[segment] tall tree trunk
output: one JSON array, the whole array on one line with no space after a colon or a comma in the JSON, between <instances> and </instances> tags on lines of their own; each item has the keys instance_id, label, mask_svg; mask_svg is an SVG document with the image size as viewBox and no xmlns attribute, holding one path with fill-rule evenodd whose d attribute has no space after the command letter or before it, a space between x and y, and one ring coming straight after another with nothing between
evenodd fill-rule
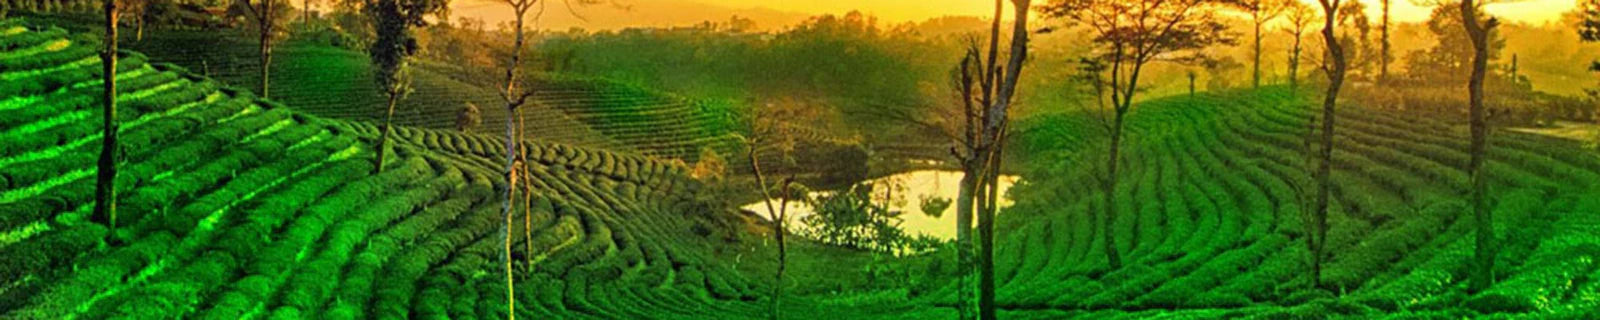
<instances>
[{"instance_id":1,"label":"tall tree trunk","mask_svg":"<svg viewBox=\"0 0 1600 320\"><path fill-rule=\"evenodd\" d=\"M987 157L992 156L992 148L984 148L984 154L980 155L982 161L980 173L977 175L975 203L976 232L978 236L976 245L978 254L976 261L977 279L977 286L978 317L982 319L993 319L990 314L993 308L993 299L989 290L991 283L992 271L992 246L988 241L992 238L991 218L988 210L989 188L988 177L991 171L996 169Z\"/></svg>"},{"instance_id":2,"label":"tall tree trunk","mask_svg":"<svg viewBox=\"0 0 1600 320\"><path fill-rule=\"evenodd\" d=\"M508 114L507 120L506 159L506 175L507 183L505 193L505 201L502 207L502 212L505 218L503 226L504 248L501 259L505 266L504 270L507 290L508 318L514 319L515 301L515 294L512 264L510 255L512 246L511 225L513 218L513 201L518 181L518 172L516 164L516 157L519 147L515 135L514 115ZM515 109L511 109L510 113L515 114Z\"/></svg>"},{"instance_id":3,"label":"tall tree trunk","mask_svg":"<svg viewBox=\"0 0 1600 320\"><path fill-rule=\"evenodd\" d=\"M262 98L270 98L269 90L271 59L271 37L273 30L273 10L272 5L275 0L262 0L262 11L258 13L260 16L260 28L261 32L259 41L260 51L260 93Z\"/></svg>"},{"instance_id":4,"label":"tall tree trunk","mask_svg":"<svg viewBox=\"0 0 1600 320\"><path fill-rule=\"evenodd\" d=\"M1118 171L1120 155L1120 144L1125 113L1119 107L1114 116L1111 131L1109 154L1107 161L1107 176L1103 186L1104 204L1102 214L1102 238L1110 269L1117 269L1122 267L1122 261L1115 245L1115 237L1113 233L1115 217L1115 189L1118 182Z\"/></svg>"},{"instance_id":5,"label":"tall tree trunk","mask_svg":"<svg viewBox=\"0 0 1600 320\"><path fill-rule=\"evenodd\" d=\"M1479 24L1474 0L1463 0L1460 7L1465 27L1474 48L1471 77L1468 84L1470 107L1471 144L1469 170L1472 186L1471 194L1474 220L1476 227L1476 241L1475 260L1469 288L1471 292L1479 292L1491 286L1494 280L1495 238L1491 214L1487 207L1485 173L1482 169L1486 160L1485 155L1488 145L1488 125L1483 104L1484 96L1483 86L1489 57L1488 52L1488 35L1498 22L1492 18L1484 25Z\"/></svg>"},{"instance_id":6,"label":"tall tree trunk","mask_svg":"<svg viewBox=\"0 0 1600 320\"><path fill-rule=\"evenodd\" d=\"M515 305L514 279L512 275L510 226L513 220L512 203L516 186L516 162L520 149L518 132L515 123L522 100L514 97L523 96L517 89L516 82L521 60L521 52L524 42L524 24L525 6L517 6L517 19L515 23L514 40L511 56L511 63L506 72L507 82L504 96L507 106L506 132L507 136L506 143L507 156L506 161L507 179L506 202L502 209L506 220L504 225L506 241L502 258L505 262L508 310L508 319L514 319Z\"/></svg>"},{"instance_id":7,"label":"tall tree trunk","mask_svg":"<svg viewBox=\"0 0 1600 320\"><path fill-rule=\"evenodd\" d=\"M1321 287L1321 271L1326 248L1327 218L1330 203L1331 181L1331 167L1335 121L1335 110L1339 93L1342 87L1347 66L1346 57L1336 35L1336 1L1330 4L1327 0L1322 0L1325 13L1323 37L1332 64L1328 76L1330 81L1323 104L1321 149L1320 153L1321 161L1317 170L1318 190L1313 225L1315 229L1314 244L1312 248L1313 286Z\"/></svg>"},{"instance_id":8,"label":"tall tree trunk","mask_svg":"<svg viewBox=\"0 0 1600 320\"><path fill-rule=\"evenodd\" d=\"M961 93L963 112L961 143L959 151L952 149L961 166L963 175L960 180L956 206L956 222L957 282L958 286L956 302L959 320L972 320L976 315L972 298L973 280L973 254L974 244L972 238L975 196L980 168L977 162L978 152L976 147L979 142L979 109L975 106L972 87L974 79L972 67L979 62L978 49L974 43L961 65Z\"/></svg>"},{"instance_id":9,"label":"tall tree trunk","mask_svg":"<svg viewBox=\"0 0 1600 320\"><path fill-rule=\"evenodd\" d=\"M386 94L388 94L386 113L384 120L380 128L381 134L376 152L378 153L375 167L377 172L382 172L384 169L384 165L388 147L388 140L392 131L392 118L399 93L392 90Z\"/></svg>"},{"instance_id":10,"label":"tall tree trunk","mask_svg":"<svg viewBox=\"0 0 1600 320\"><path fill-rule=\"evenodd\" d=\"M1262 36L1261 32L1262 28L1262 22L1258 20L1254 25L1253 36L1253 47L1252 51L1253 57L1253 88L1260 88L1262 75L1261 71L1262 45Z\"/></svg>"},{"instance_id":11,"label":"tall tree trunk","mask_svg":"<svg viewBox=\"0 0 1600 320\"><path fill-rule=\"evenodd\" d=\"M773 310L772 314L774 319L781 319L781 300L785 273L787 260L787 251L785 235L786 231L785 224L787 220L787 205L789 200L790 188L793 182L793 174L782 182L782 188L780 194L780 204L776 213L770 212L768 214L775 214L774 219L774 235L778 248L778 268L776 273L774 291Z\"/></svg>"},{"instance_id":12,"label":"tall tree trunk","mask_svg":"<svg viewBox=\"0 0 1600 320\"><path fill-rule=\"evenodd\" d=\"M513 163L519 163L522 174L521 182L523 182L524 198L523 204L524 210L524 222L525 262L526 268L532 268L533 264L532 260L534 255L533 251L532 234L533 225L532 222L532 203L533 192L532 177L526 167L532 162L529 158L528 154L521 149L518 149L518 158L522 159ZM516 136L519 140L518 144L523 144L520 140L526 137L526 131L525 120L521 111L517 112L518 126L518 131Z\"/></svg>"},{"instance_id":13,"label":"tall tree trunk","mask_svg":"<svg viewBox=\"0 0 1600 320\"><path fill-rule=\"evenodd\" d=\"M1293 93L1297 93L1299 84L1298 79L1298 69L1300 62L1300 58L1302 51L1301 47L1302 41L1300 33L1296 33L1293 40L1291 52L1289 59L1289 79L1291 91Z\"/></svg>"},{"instance_id":14,"label":"tall tree trunk","mask_svg":"<svg viewBox=\"0 0 1600 320\"><path fill-rule=\"evenodd\" d=\"M117 59L117 6L115 0L105 0L106 25L105 50L102 54L103 80L103 110L102 145L98 162L94 212L92 216L96 217L95 221L107 223L108 229L107 237L114 240L117 225L116 208L117 193L115 181L118 174L116 166L117 156L119 152L118 133L120 126L117 120L116 103L116 83L115 79Z\"/></svg>"},{"instance_id":15,"label":"tall tree trunk","mask_svg":"<svg viewBox=\"0 0 1600 320\"><path fill-rule=\"evenodd\" d=\"M980 149L987 152L991 148L998 148L1002 141L1008 117L1008 112L1024 65L1027 60L1029 32L1027 25L1031 7L1031 0L1013 0L1014 11L1013 27L1008 60L1000 77L993 77L998 81L991 105L986 104L988 110L984 112L982 142ZM980 282L979 317L983 320L994 320L997 316L994 287L993 252L994 232L991 214L990 221L979 221L979 234L983 263L980 267ZM997 171L1001 169L998 162L994 162L993 168L987 169ZM998 66L991 64L989 69L1000 70ZM996 22L1001 17L997 13Z\"/></svg>"},{"instance_id":16,"label":"tall tree trunk","mask_svg":"<svg viewBox=\"0 0 1600 320\"><path fill-rule=\"evenodd\" d=\"M777 219L778 211L773 202L772 197L763 172L756 154L758 143L753 142L748 146L747 156L756 179L759 188L762 193L764 203L768 210L768 217L774 220L774 230L776 239L782 239L780 235L782 231L777 229ZM769 312L772 319L778 319L781 317L780 310L781 301L782 271L782 265L776 278L778 282L774 284L774 289ZM783 261L782 252L780 252L780 265Z\"/></svg>"},{"instance_id":17,"label":"tall tree trunk","mask_svg":"<svg viewBox=\"0 0 1600 320\"><path fill-rule=\"evenodd\" d=\"M976 160L977 151L971 151L967 159L962 160L963 176L960 181L959 191L956 204L957 210L957 259L958 281L958 313L959 319L965 320L974 318L971 300L972 295L973 253L974 245L972 241L971 234L973 227L975 196L981 170Z\"/></svg>"},{"instance_id":18,"label":"tall tree trunk","mask_svg":"<svg viewBox=\"0 0 1600 320\"><path fill-rule=\"evenodd\" d=\"M996 291L996 281L994 273L994 262L995 220L997 211L998 181L1005 142L1003 131L996 136L993 152L988 156L986 174L983 178L981 191L985 193L981 198L984 203L980 212L978 225L983 253L980 263L980 303L989 307L982 308L982 318L987 319L996 319L998 309L995 305Z\"/></svg>"},{"instance_id":19,"label":"tall tree trunk","mask_svg":"<svg viewBox=\"0 0 1600 320\"><path fill-rule=\"evenodd\" d=\"M135 17L136 27L136 42L142 42L142 38L143 32L145 25L145 15L142 9L140 14Z\"/></svg>"},{"instance_id":20,"label":"tall tree trunk","mask_svg":"<svg viewBox=\"0 0 1600 320\"><path fill-rule=\"evenodd\" d=\"M1188 94L1190 98L1194 97L1196 90L1196 81L1197 75L1192 69L1187 73L1188 83Z\"/></svg>"},{"instance_id":21,"label":"tall tree trunk","mask_svg":"<svg viewBox=\"0 0 1600 320\"><path fill-rule=\"evenodd\" d=\"M1380 52L1380 71L1378 79L1380 83L1384 83L1387 79L1389 75L1389 67L1392 62L1391 49L1390 27L1391 21L1390 17L1392 0L1381 0L1382 14L1380 29L1381 45Z\"/></svg>"}]
</instances>

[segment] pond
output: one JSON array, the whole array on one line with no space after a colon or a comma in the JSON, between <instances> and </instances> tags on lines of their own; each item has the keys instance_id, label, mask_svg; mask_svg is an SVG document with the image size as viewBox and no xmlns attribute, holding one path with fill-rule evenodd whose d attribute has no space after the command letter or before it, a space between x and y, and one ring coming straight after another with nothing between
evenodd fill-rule
<instances>
[{"instance_id":1,"label":"pond","mask_svg":"<svg viewBox=\"0 0 1600 320\"><path fill-rule=\"evenodd\" d=\"M901 228L909 234L920 234L942 239L955 239L956 207L952 205L945 209L943 214L936 218L923 213L919 199L926 197L936 197L954 200L959 192L959 183L962 176L961 171L941 170L917 170L865 181L877 185L888 183L901 185L905 188L897 192L896 198L903 197L904 201L895 201L889 206L891 210L905 212L898 217L902 220ZM807 227L802 224L800 217L811 215L813 211L810 206L802 203L791 202L787 211L790 218L789 230L797 230ZM1012 200L1003 195L1019 178L1015 176L1002 175L999 180L999 206L1003 208L1012 205ZM763 202L755 202L741 207L771 221L772 216ZM813 197L830 192L828 191L812 192Z\"/></svg>"}]
</instances>

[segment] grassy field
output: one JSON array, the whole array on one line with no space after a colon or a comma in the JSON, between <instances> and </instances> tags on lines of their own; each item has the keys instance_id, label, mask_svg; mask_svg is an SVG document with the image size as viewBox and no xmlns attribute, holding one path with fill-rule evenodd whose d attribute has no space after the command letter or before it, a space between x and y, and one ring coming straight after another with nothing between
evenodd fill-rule
<instances>
[{"instance_id":1,"label":"grassy field","mask_svg":"<svg viewBox=\"0 0 1600 320\"><path fill-rule=\"evenodd\" d=\"M220 319L505 318L506 302L501 239L504 142L496 136L402 125L388 171L372 174L374 124L335 118L255 96L183 67L125 51L118 76L123 143L119 227L108 244L106 226L88 222L98 138L99 67L94 37L7 19L0 22L0 232L0 319L197 318ZM1116 318L1236 319L1339 318L1451 319L1466 318L1592 319L1600 316L1600 194L1600 158L1570 141L1513 132L1497 133L1490 157L1494 211L1501 240L1498 283L1484 293L1468 294L1463 283L1473 246L1463 193L1467 185L1464 131L1436 121L1346 108L1340 115L1327 290L1310 290L1299 189L1309 189L1304 151L1313 104L1281 87L1257 90L1149 100L1129 117L1130 138L1113 230L1127 266L1107 269L1097 228L1102 199L1091 182L1104 143L1087 115L1059 114L1020 120L1030 134L1016 140L1030 167L1010 193L1017 204L999 216L997 254L1000 315L1011 319ZM686 176L685 167L638 154L540 140L526 146L534 191L527 215L517 214L510 223L518 316L538 318L766 318L775 252L751 219L701 200L707 186ZM783 312L790 318L948 318L954 315L948 253L900 259L796 242ZM632 127L634 111L574 113L574 121ZM663 101L625 94L594 99L614 109Z\"/></svg>"}]
</instances>

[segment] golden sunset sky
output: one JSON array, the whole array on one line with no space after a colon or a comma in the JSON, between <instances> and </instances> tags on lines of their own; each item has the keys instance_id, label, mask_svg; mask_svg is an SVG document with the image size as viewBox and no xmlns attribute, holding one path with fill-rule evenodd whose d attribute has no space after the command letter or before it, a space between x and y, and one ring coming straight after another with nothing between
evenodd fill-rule
<instances>
[{"instance_id":1,"label":"golden sunset sky","mask_svg":"<svg viewBox=\"0 0 1600 320\"><path fill-rule=\"evenodd\" d=\"M847 1L823 0L699 0L706 3L731 7L762 7L780 10L815 14L847 12L853 9L869 12L886 20L897 21L918 20L947 15L992 16L993 2L980 0L869 0ZM1539 22L1558 18L1560 14L1571 9L1577 0L1522 0L1524 1L1490 5L1489 12L1519 21ZM1392 13L1398 21L1421 21L1427 18L1431 8L1414 5L1412 0L1394 0ZM1364 0L1371 10L1370 15L1375 18L1380 14L1377 0ZM1300 0L1308 4L1316 5L1316 0ZM1035 6L1045 2L1035 0Z\"/></svg>"},{"instance_id":2,"label":"golden sunset sky","mask_svg":"<svg viewBox=\"0 0 1600 320\"><path fill-rule=\"evenodd\" d=\"M981 0L674 0L610 0L619 4L578 8L570 11L559 1L550 1L538 27L549 29L564 29L575 27L590 29L614 29L628 27L661 27L690 25L703 21L723 21L734 15L752 18L763 28L779 28L796 23L809 16L823 14L840 14L855 10L870 13L884 23L920 21L942 16L988 16L992 14L993 2ZM1508 3L1490 4L1488 12L1507 20L1535 24L1553 21L1574 7L1577 0L1525 0ZM452 5L455 16L483 18L491 25L514 18L502 0L455 0ZM1393 19L1398 22L1414 22L1427 20L1430 8L1413 4L1413 0L1394 0ZM1380 14L1377 0L1366 0L1370 14L1375 20ZM1314 5L1317 0L1300 0ZM574 17L573 10L584 19Z\"/></svg>"}]
</instances>

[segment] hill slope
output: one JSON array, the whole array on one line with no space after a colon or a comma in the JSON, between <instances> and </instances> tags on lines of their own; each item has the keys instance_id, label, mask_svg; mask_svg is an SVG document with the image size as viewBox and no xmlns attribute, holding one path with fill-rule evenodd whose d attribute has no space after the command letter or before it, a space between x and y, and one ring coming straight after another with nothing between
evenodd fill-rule
<instances>
[{"instance_id":1,"label":"hill slope","mask_svg":"<svg viewBox=\"0 0 1600 320\"><path fill-rule=\"evenodd\" d=\"M547 75L536 78L534 102L524 111L528 138L647 155L661 158L694 161L703 147L726 149L731 140L732 127L728 107L597 79L569 79ZM367 58L363 53L304 40L290 40L275 50L272 74L272 98L307 113L327 117L362 120L381 119L385 102L373 81ZM395 120L397 124L438 129L455 129L457 115L466 103L478 105L483 121L473 132L504 135L507 112L495 88L478 85L485 77L458 67L423 61L413 64L414 92L397 105ZM150 55L155 62L171 62L253 90L259 81L260 67L255 43L222 31L165 31L150 34L144 41L130 43L127 47Z\"/></svg>"},{"instance_id":2,"label":"hill slope","mask_svg":"<svg viewBox=\"0 0 1600 320\"><path fill-rule=\"evenodd\" d=\"M505 313L501 233L504 142L490 136L401 126L389 171L372 175L374 125L307 115L170 65L150 65L140 54L124 53L119 82L123 143L118 242L102 243L107 227L86 221L92 200L98 121L97 43L87 36L0 20L0 229L0 318L376 318L501 318ZM1010 318L1461 318L1596 318L1600 302L1600 231L1600 158L1567 142L1507 132L1497 134L1489 166L1501 238L1499 283L1484 293L1466 293L1463 281L1473 245L1463 195L1466 159L1462 129L1433 121L1345 108L1341 115L1327 281L1332 291L1307 290L1300 190L1310 190L1303 151L1312 104L1279 88L1148 101L1129 118L1131 135L1113 230L1127 267L1107 269L1098 227L1102 197L1091 184L1103 143L1088 116L1045 116L1018 123L1032 133L1017 142L1036 165L1011 192L1017 204L1000 216L997 258L1001 315ZM542 142L527 146L534 187L529 213L511 220L519 315L540 318L765 318L770 279L753 277L716 234L732 228L699 198L702 187L677 166L635 155ZM954 289L937 271L911 279L922 287L862 294L808 295L784 301L785 315L813 318L950 318ZM795 255L790 258L830 267L834 276L856 270L835 255Z\"/></svg>"},{"instance_id":3,"label":"hill slope","mask_svg":"<svg viewBox=\"0 0 1600 320\"><path fill-rule=\"evenodd\" d=\"M1041 132L1022 143L1042 166L1024 178L1051 177L1012 189L1018 204L999 218L1000 230L1007 230L999 251L1000 304L1017 309L1058 311L1086 318L1180 314L1184 317L1217 318L1349 315L1355 318L1501 316L1537 318L1593 318L1600 294L1600 193L1592 187L1600 178L1600 158L1574 144L1536 136L1506 132L1496 133L1488 167L1497 233L1501 240L1496 286L1472 295L1464 289L1473 244L1464 196L1467 187L1465 130L1435 121L1344 107L1338 116L1329 258L1323 278L1331 292L1309 290L1309 258L1302 221L1310 206L1297 194L1315 192L1307 158L1317 147L1306 128L1317 111L1309 97L1297 98L1283 87L1258 91L1157 99L1143 104L1130 119L1130 140L1112 230L1126 267L1108 270L1101 233L1103 193L1090 182L1103 173L1104 145L1099 128L1085 117L1068 116L1034 120L1026 125Z\"/></svg>"},{"instance_id":4,"label":"hill slope","mask_svg":"<svg viewBox=\"0 0 1600 320\"><path fill-rule=\"evenodd\" d=\"M107 227L85 221L92 205L94 161L98 144L98 61L93 38L0 20L0 131L0 270L0 318L206 317L217 318L503 317L505 309L500 237L503 141L488 136L402 127L388 171L371 175L376 127L367 123L322 118L297 112L169 65L149 65L141 55L125 52L118 75L124 152L121 163L118 242L103 244ZM765 305L753 303L759 285L713 258L711 230L727 227L692 198L700 184L684 175L685 168L645 157L539 142L524 149L537 161L528 164L534 188L530 217L531 241L524 241L524 214L512 221L519 292L517 313L529 316L621 318L704 316L710 314L759 314Z\"/></svg>"}]
</instances>

